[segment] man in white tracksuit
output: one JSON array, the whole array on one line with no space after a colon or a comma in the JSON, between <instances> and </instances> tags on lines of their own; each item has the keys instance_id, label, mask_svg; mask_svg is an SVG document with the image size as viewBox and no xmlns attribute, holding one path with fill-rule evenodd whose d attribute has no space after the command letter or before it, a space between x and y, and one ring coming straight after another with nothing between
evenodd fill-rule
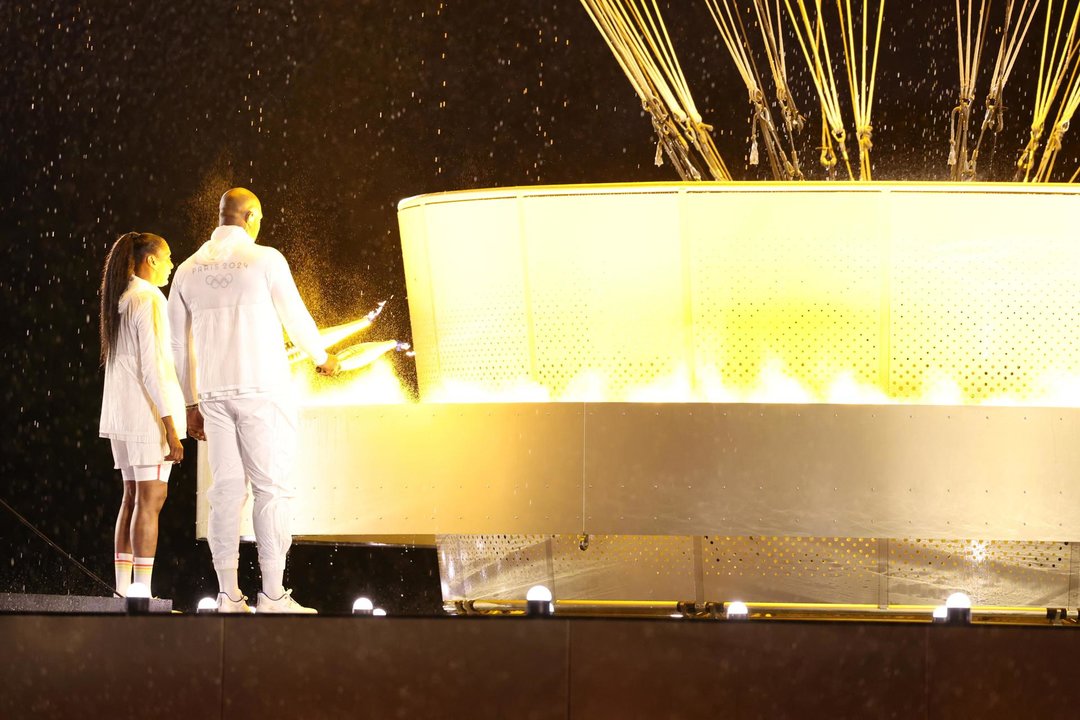
<instances>
[{"instance_id":1,"label":"man in white tracksuit","mask_svg":"<svg viewBox=\"0 0 1080 720\"><path fill-rule=\"evenodd\" d=\"M174 360L187 405L189 435L208 442L209 463L213 479L210 491L209 542L219 582L218 612L252 612L238 586L239 529L249 481L254 495L253 521L262 580L257 612L315 613L296 602L282 585L286 555L291 544L289 499L293 496L290 474L295 453L297 414L282 329L283 325L291 341L310 356L322 374L333 374L338 366L336 357L326 352L317 328L299 294L286 260L278 250L255 244L262 218L261 204L252 192L238 187L223 194L220 203L220 224L205 244L176 270L168 302Z\"/></svg>"}]
</instances>

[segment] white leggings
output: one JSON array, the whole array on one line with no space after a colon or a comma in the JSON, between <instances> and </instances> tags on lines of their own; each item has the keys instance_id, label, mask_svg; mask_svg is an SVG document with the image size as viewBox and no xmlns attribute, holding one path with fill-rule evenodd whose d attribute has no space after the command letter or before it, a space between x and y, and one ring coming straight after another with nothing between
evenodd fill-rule
<instances>
[{"instance_id":1,"label":"white leggings","mask_svg":"<svg viewBox=\"0 0 1080 720\"><path fill-rule=\"evenodd\" d=\"M247 499L249 481L254 497L253 522L262 574L283 570L287 552L291 545L289 500L294 496L291 476L295 453L297 426L296 406L283 395L259 393L202 401L199 406L203 414L212 484L208 492L209 507L208 540L216 570L237 569L239 557L239 529L242 509Z\"/></svg>"},{"instance_id":2,"label":"white leggings","mask_svg":"<svg viewBox=\"0 0 1080 720\"><path fill-rule=\"evenodd\" d=\"M158 481L167 483L170 475L173 462L168 462L160 465L152 466L140 466L120 467L122 477L124 481Z\"/></svg>"},{"instance_id":3,"label":"white leggings","mask_svg":"<svg viewBox=\"0 0 1080 720\"><path fill-rule=\"evenodd\" d=\"M114 467L120 470L124 481L156 481L167 482L170 474L173 462L162 462L163 453L157 444L142 443L113 439L111 443L114 460ZM153 464L148 461L152 458L156 458L159 463Z\"/></svg>"}]
</instances>

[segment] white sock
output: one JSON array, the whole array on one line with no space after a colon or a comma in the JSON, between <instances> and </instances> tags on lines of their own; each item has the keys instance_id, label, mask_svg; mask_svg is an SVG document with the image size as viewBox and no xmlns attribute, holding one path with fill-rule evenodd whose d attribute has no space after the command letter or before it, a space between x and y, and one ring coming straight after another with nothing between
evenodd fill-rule
<instances>
[{"instance_id":1,"label":"white sock","mask_svg":"<svg viewBox=\"0 0 1080 720\"><path fill-rule=\"evenodd\" d=\"M130 553L114 553L115 586L117 594L122 597L126 597L127 590L131 582L133 563L133 555Z\"/></svg>"},{"instance_id":2,"label":"white sock","mask_svg":"<svg viewBox=\"0 0 1080 720\"><path fill-rule=\"evenodd\" d=\"M238 571L235 567L230 569L216 569L219 586L219 591L228 595L231 600L240 600L243 596L238 585Z\"/></svg>"},{"instance_id":3,"label":"white sock","mask_svg":"<svg viewBox=\"0 0 1080 720\"><path fill-rule=\"evenodd\" d=\"M153 567L154 561L154 557L134 557L134 562L133 566L134 572L134 582L141 583L146 586L148 592L150 592Z\"/></svg>"},{"instance_id":4,"label":"white sock","mask_svg":"<svg viewBox=\"0 0 1080 720\"><path fill-rule=\"evenodd\" d=\"M284 595L285 591L283 584L284 569L283 569L268 572L262 569L262 591L264 595L273 600L279 599Z\"/></svg>"}]
</instances>

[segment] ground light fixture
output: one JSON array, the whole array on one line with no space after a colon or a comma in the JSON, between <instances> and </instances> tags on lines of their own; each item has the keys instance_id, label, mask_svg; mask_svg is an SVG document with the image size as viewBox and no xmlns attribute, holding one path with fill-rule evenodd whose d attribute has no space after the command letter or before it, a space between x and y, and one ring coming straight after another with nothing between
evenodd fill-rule
<instances>
[{"instance_id":1,"label":"ground light fixture","mask_svg":"<svg viewBox=\"0 0 1080 720\"><path fill-rule=\"evenodd\" d=\"M374 604L368 597L359 597L354 602L352 608L353 615L362 615L369 616L373 614Z\"/></svg>"},{"instance_id":2,"label":"ground light fixture","mask_svg":"<svg viewBox=\"0 0 1080 720\"><path fill-rule=\"evenodd\" d=\"M199 602L197 608L197 613L203 614L204 613L215 613L217 610L217 602L215 598L211 597L203 597Z\"/></svg>"},{"instance_id":3,"label":"ground light fixture","mask_svg":"<svg viewBox=\"0 0 1080 720\"><path fill-rule=\"evenodd\" d=\"M128 588L125 601L126 610L128 613L135 614L147 613L149 610L150 592L148 587L142 583L132 583Z\"/></svg>"},{"instance_id":4,"label":"ground light fixture","mask_svg":"<svg viewBox=\"0 0 1080 720\"><path fill-rule=\"evenodd\" d=\"M385 610L380 608L375 608L371 611L371 615L375 617L385 617L387 614Z\"/></svg>"},{"instance_id":5,"label":"ground light fixture","mask_svg":"<svg viewBox=\"0 0 1080 720\"><path fill-rule=\"evenodd\" d=\"M554 611L552 592L546 586L540 585L535 585L528 590L526 596L526 615L534 617L544 617L552 615Z\"/></svg>"},{"instance_id":6,"label":"ground light fixture","mask_svg":"<svg viewBox=\"0 0 1080 720\"><path fill-rule=\"evenodd\" d=\"M953 592L946 600L946 612L947 622L953 624L967 624L971 622L971 601L968 595L962 592Z\"/></svg>"},{"instance_id":7,"label":"ground light fixture","mask_svg":"<svg viewBox=\"0 0 1080 720\"><path fill-rule=\"evenodd\" d=\"M733 620L744 620L748 618L749 612L746 603L739 601L730 601L725 604L725 618Z\"/></svg>"}]
</instances>

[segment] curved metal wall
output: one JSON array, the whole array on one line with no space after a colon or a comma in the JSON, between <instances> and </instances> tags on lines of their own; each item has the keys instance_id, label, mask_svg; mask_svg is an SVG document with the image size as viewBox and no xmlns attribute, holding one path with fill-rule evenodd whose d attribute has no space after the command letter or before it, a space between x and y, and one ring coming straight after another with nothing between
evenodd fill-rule
<instances>
[{"instance_id":1,"label":"curved metal wall","mask_svg":"<svg viewBox=\"0 0 1080 720\"><path fill-rule=\"evenodd\" d=\"M420 387L428 400L455 383L497 393L525 385L540 386L550 399L591 400L666 399L639 394L658 382L675 386L667 399L723 400L730 389L751 391L772 368L779 368L820 399L839 378L877 387L893 399L929 399L942 381L953 384L952 402L1044 398L1061 377L1080 375L1080 231L1080 189L1072 186L847 183L725 184L696 183L525 188L447 193L402 200L399 216Z\"/></svg>"}]
</instances>

